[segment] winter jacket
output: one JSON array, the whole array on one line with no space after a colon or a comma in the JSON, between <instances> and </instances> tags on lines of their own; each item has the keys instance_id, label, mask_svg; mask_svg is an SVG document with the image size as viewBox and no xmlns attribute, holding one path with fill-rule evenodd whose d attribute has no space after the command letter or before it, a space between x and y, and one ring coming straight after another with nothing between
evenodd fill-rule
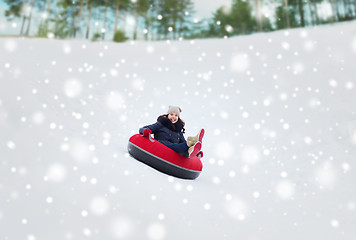
<instances>
[{"instance_id":1,"label":"winter jacket","mask_svg":"<svg viewBox=\"0 0 356 240\"><path fill-rule=\"evenodd\" d=\"M174 124L166 117L164 116L160 116L157 120L157 122L153 124L145 126L139 129L139 133L142 134L145 129L150 129L154 135L154 138L166 146L172 143L181 143L186 142L182 132L183 128L182 124L178 122Z\"/></svg>"}]
</instances>

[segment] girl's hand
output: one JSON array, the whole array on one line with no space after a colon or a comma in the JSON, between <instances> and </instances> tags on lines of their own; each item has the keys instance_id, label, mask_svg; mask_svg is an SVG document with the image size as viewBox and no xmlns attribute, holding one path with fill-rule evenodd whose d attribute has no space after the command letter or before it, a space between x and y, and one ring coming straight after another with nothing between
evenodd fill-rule
<instances>
[{"instance_id":1,"label":"girl's hand","mask_svg":"<svg viewBox=\"0 0 356 240\"><path fill-rule=\"evenodd\" d=\"M145 129L143 132L143 136L146 137L150 136L148 135L153 133L152 132L150 129Z\"/></svg>"}]
</instances>

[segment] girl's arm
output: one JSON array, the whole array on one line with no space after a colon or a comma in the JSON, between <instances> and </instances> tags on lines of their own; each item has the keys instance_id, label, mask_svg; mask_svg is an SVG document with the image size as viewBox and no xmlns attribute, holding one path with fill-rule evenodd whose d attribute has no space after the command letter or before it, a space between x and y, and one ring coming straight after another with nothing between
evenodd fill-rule
<instances>
[{"instance_id":1,"label":"girl's arm","mask_svg":"<svg viewBox=\"0 0 356 240\"><path fill-rule=\"evenodd\" d=\"M158 129L162 127L162 124L160 122L156 122L156 123L150 125L146 125L146 126L140 128L139 131L140 134L143 134L143 131L146 129L150 129L152 132L153 133L158 130Z\"/></svg>"}]
</instances>

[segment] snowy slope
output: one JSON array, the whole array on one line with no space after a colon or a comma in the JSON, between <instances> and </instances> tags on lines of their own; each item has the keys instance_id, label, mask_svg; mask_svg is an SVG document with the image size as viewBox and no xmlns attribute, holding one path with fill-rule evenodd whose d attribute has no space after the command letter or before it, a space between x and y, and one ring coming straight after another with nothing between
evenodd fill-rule
<instances>
[{"instance_id":1,"label":"snowy slope","mask_svg":"<svg viewBox=\"0 0 356 240\"><path fill-rule=\"evenodd\" d=\"M95 43L75 40L69 41L38 39L0 39L0 239L8 240L119 239L242 239L246 240L355 239L356 205L355 181L356 131L356 21L332 26L284 31L220 40L202 40L173 42ZM169 104L182 106L182 119L186 121L186 136L193 135L203 126L206 130L203 145L203 172L196 181L183 180L167 176L131 158L127 153L127 139L143 125L154 123L158 115L165 113Z\"/></svg>"}]
</instances>

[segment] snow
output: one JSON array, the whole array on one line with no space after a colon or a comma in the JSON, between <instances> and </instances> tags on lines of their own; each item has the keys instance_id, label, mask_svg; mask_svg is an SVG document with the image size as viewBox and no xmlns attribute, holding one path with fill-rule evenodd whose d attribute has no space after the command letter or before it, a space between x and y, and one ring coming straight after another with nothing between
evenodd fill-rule
<instances>
[{"instance_id":1,"label":"snow","mask_svg":"<svg viewBox=\"0 0 356 240\"><path fill-rule=\"evenodd\" d=\"M356 152L356 96L355 92L356 22L351 22L329 26L290 30L225 39L149 42L129 42L121 44L72 40L0 38L0 239L56 240L71 239L242 239L250 240L309 239L355 240L356 203L354 163ZM203 171L199 178L193 181L179 179L165 175L133 159L127 152L128 139L143 125L154 123L158 115L165 113L169 105L179 105L183 110L182 117L186 122L186 136L194 136L202 126L206 131L203 143Z\"/></svg>"}]
</instances>

